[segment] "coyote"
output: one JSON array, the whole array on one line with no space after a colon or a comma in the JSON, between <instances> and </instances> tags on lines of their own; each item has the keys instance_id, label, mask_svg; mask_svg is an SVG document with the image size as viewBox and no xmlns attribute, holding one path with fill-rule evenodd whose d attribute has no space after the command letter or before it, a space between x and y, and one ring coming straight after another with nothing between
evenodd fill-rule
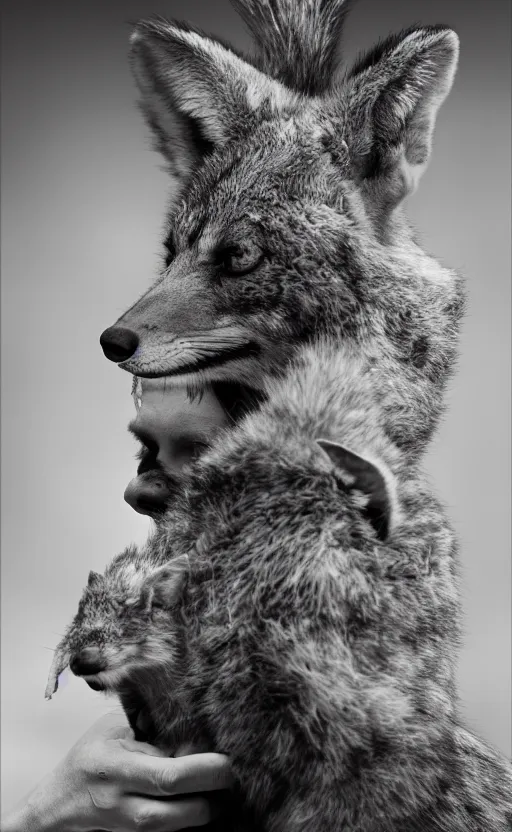
<instances>
[{"instance_id":1,"label":"coyote","mask_svg":"<svg viewBox=\"0 0 512 832\"><path fill-rule=\"evenodd\" d=\"M133 727L169 753L184 737L229 755L250 822L234 828L270 832L507 832L512 821L512 769L508 763L461 727L457 713L454 674L459 631L456 540L440 504L429 491L419 468L389 437L375 385L375 367L353 345L325 343L304 348L293 361L284 380L266 379L265 400L258 410L221 435L188 472L186 484L145 548L120 554L101 576L92 572L77 615L57 651L46 694L52 694L65 664L95 687L119 693Z\"/></svg>"},{"instance_id":2,"label":"coyote","mask_svg":"<svg viewBox=\"0 0 512 832\"><path fill-rule=\"evenodd\" d=\"M363 354L372 346L376 367L375 384L394 412L392 440L411 455L423 451L441 414L444 387L455 362L458 330L465 303L461 279L421 250L404 217L401 203L414 189L429 160L437 113L452 85L458 58L458 37L445 26L414 27L387 38L343 73L335 71L337 46L347 5L343 0L232 0L254 36L260 54L251 60L185 24L154 19L138 23L132 36L131 58L143 110L158 149L166 159L172 179L173 200L167 222L165 264L155 284L100 338L106 356L134 375L150 377L166 376L195 389L211 381L234 382L261 391L267 376L279 377L298 348L319 334L355 344Z\"/></svg>"}]
</instances>

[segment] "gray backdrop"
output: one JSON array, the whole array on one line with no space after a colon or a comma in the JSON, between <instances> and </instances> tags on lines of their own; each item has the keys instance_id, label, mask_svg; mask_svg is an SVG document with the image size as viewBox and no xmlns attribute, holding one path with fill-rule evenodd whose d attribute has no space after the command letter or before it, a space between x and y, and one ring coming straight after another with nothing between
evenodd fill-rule
<instances>
[{"instance_id":1,"label":"gray backdrop","mask_svg":"<svg viewBox=\"0 0 512 832\"><path fill-rule=\"evenodd\" d=\"M14 0L3 4L2 220L3 568L2 723L4 804L9 806L50 769L98 714L114 705L73 678L49 704L42 699L53 646L74 611L89 568L99 569L129 542L146 538L148 523L122 502L123 489L134 471L134 445L124 429L132 414L129 377L103 358L97 337L145 289L155 272L168 183L134 104L135 92L126 61L129 21L155 12L187 19L246 48L249 39L227 1L199 0L120 0L77 2ZM462 37L461 63L454 89L439 118L432 163L408 209L427 249L466 275L471 303L463 334L460 367L451 389L450 408L428 461L433 484L445 501L462 542L465 643L459 667L462 710L470 725L504 752L510 753L510 389L510 94L509 3L499 0L358 0L347 25L346 52L350 59L378 38L415 22L452 24Z\"/></svg>"}]
</instances>

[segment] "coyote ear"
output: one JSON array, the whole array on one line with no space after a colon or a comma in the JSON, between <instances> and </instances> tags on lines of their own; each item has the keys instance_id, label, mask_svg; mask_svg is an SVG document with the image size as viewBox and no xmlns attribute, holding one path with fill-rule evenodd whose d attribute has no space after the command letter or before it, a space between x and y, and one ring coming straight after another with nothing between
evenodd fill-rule
<instances>
[{"instance_id":1,"label":"coyote ear","mask_svg":"<svg viewBox=\"0 0 512 832\"><path fill-rule=\"evenodd\" d=\"M150 575L146 581L145 588L149 589L149 596L151 600L151 605L170 609L178 603L188 574L189 561L187 555L182 555L170 561L159 567Z\"/></svg>"},{"instance_id":2,"label":"coyote ear","mask_svg":"<svg viewBox=\"0 0 512 832\"><path fill-rule=\"evenodd\" d=\"M319 439L317 443L329 457L337 469L341 469L348 475L349 487L361 492L369 498L364 512L373 526L380 540L385 540L389 533L392 522L392 503L387 483L381 471L376 465L341 445L327 440Z\"/></svg>"},{"instance_id":3,"label":"coyote ear","mask_svg":"<svg viewBox=\"0 0 512 832\"><path fill-rule=\"evenodd\" d=\"M438 111L451 89L457 66L459 47L458 37L450 28L440 27L413 28L386 40L358 62L349 74L349 144L357 172L383 207L392 208L414 190L429 160L435 123Z\"/></svg>"},{"instance_id":4,"label":"coyote ear","mask_svg":"<svg viewBox=\"0 0 512 832\"><path fill-rule=\"evenodd\" d=\"M91 570L88 576L88 581L87 583L88 587L93 587L98 585L103 579L101 575L95 571Z\"/></svg>"},{"instance_id":5,"label":"coyote ear","mask_svg":"<svg viewBox=\"0 0 512 832\"><path fill-rule=\"evenodd\" d=\"M165 157L170 164L172 174L181 185L186 181L203 157L244 130L250 129L260 105L280 106L292 96L285 88L217 42L180 24L157 21L142 21L137 25L131 39L131 58L134 75L142 97L141 106L154 135L155 146Z\"/></svg>"}]
</instances>

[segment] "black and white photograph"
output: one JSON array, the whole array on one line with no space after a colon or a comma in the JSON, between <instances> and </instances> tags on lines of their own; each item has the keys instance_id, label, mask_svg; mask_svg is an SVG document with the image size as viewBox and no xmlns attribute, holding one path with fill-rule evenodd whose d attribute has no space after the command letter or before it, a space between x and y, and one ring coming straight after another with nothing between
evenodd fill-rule
<instances>
[{"instance_id":1,"label":"black and white photograph","mask_svg":"<svg viewBox=\"0 0 512 832\"><path fill-rule=\"evenodd\" d=\"M219 832L512 832L511 305L511 4L503 0L6 0L2 5L1 190L1 423L2 429L1 578L1 832L169 832L197 827Z\"/></svg>"}]
</instances>

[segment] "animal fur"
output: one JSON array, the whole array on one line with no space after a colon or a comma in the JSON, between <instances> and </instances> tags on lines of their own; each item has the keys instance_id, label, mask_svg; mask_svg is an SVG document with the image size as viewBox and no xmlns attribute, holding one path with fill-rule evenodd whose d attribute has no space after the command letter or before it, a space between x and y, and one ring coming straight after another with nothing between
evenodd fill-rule
<instances>
[{"instance_id":1,"label":"animal fur","mask_svg":"<svg viewBox=\"0 0 512 832\"><path fill-rule=\"evenodd\" d=\"M246 23L258 48L257 64L265 73L281 81L289 88L308 94L322 94L331 86L337 65L337 56L344 20L350 3L345 0L259 0L232 0L232 4Z\"/></svg>"},{"instance_id":2,"label":"animal fur","mask_svg":"<svg viewBox=\"0 0 512 832\"><path fill-rule=\"evenodd\" d=\"M385 411L374 383L376 368L354 350L329 344L305 349L283 383L267 382L267 399L260 410L223 435L193 468L183 494L142 553L126 552L87 588L77 617L60 649L60 666L91 643L111 664L94 678L105 688L132 695L134 721L143 701L150 714L150 739L169 751L183 728L184 714L190 715L189 734L230 758L244 804L256 828L268 832L469 832L506 832L512 820L512 769L505 761L462 728L457 714L454 673L459 634L459 613L456 541L442 508L426 486L421 471L387 435ZM383 535L368 510L377 479L361 480L342 461L347 450L383 478L388 499L389 533ZM336 455L328 442L342 443ZM52 691L58 666L48 684Z\"/></svg>"},{"instance_id":3,"label":"animal fur","mask_svg":"<svg viewBox=\"0 0 512 832\"><path fill-rule=\"evenodd\" d=\"M387 39L341 76L333 77L335 49L347 5L337 0L237 0L236 6L248 24L261 51L255 65L224 44L181 23L153 20L139 22L132 37L132 65L141 95L141 104L158 149L166 158L172 178L174 196L167 222L165 265L155 284L101 337L105 354L126 370L138 376L166 376L178 384L196 387L211 381L235 382L261 391L268 376L280 377L296 351L316 337L329 335L366 353L370 344L379 366L374 382L384 398L390 385L395 387L392 440L413 455L423 451L443 410L443 393L456 359L457 337L464 304L461 280L420 248L402 213L403 198L413 191L429 160L436 116L451 87L457 63L458 39L447 27L415 27Z\"/></svg>"}]
</instances>

